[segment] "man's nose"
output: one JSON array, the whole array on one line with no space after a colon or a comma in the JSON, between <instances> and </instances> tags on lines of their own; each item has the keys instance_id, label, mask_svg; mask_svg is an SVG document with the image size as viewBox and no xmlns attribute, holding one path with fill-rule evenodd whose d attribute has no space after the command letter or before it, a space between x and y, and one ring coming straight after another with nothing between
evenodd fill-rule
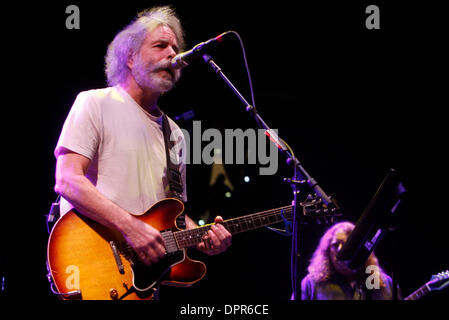
<instances>
[{"instance_id":1,"label":"man's nose","mask_svg":"<svg viewBox=\"0 0 449 320\"><path fill-rule=\"evenodd\" d=\"M176 55L177 54L175 50L170 46L168 46L167 49L168 50L167 57L169 60L173 59Z\"/></svg>"}]
</instances>

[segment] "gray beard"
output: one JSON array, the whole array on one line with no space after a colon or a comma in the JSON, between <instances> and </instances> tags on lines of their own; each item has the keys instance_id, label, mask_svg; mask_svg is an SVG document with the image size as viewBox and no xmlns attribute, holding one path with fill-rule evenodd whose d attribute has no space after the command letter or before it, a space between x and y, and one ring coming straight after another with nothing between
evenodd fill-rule
<instances>
[{"instance_id":1,"label":"gray beard","mask_svg":"<svg viewBox=\"0 0 449 320\"><path fill-rule=\"evenodd\" d=\"M136 82L140 87L149 89L153 91L158 93L163 94L167 92L172 89L178 78L176 72L173 80L166 79L156 73L166 66L161 63L154 65L150 67L146 66L142 63L138 57L137 57L135 61L135 66L132 71L132 74Z\"/></svg>"}]
</instances>

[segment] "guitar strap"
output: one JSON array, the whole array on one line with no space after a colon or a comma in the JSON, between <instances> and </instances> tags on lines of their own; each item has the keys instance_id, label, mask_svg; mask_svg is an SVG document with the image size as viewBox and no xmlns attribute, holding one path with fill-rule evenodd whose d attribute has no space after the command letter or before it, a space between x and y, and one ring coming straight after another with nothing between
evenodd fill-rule
<instances>
[{"instance_id":1,"label":"guitar strap","mask_svg":"<svg viewBox=\"0 0 449 320\"><path fill-rule=\"evenodd\" d=\"M167 116L163 112L162 121L162 129L164 137L165 148L167 163L167 170L166 174L168 182L168 189L166 193L168 197L173 197L183 201L183 197L182 196L184 188L182 178L180 171L180 164L175 164L171 161L170 152L174 145L174 142L170 139L171 133L171 128ZM176 222L177 226L182 229L185 229L186 225L184 212L177 218Z\"/></svg>"}]
</instances>

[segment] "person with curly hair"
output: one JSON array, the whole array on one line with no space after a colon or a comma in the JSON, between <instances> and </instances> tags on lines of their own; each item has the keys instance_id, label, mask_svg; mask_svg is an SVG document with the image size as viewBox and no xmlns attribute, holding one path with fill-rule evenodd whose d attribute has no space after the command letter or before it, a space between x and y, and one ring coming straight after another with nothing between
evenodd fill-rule
<instances>
[{"instance_id":1,"label":"person with curly hair","mask_svg":"<svg viewBox=\"0 0 449 320\"><path fill-rule=\"evenodd\" d=\"M340 222L330 227L321 238L318 246L313 254L308 267L308 273L301 282L301 300L391 300L393 290L392 279L382 269L377 258L374 253L369 256L363 267L356 270L352 270L345 264L336 258L338 253L346 242L350 234L356 226L350 222Z\"/></svg>"}]
</instances>

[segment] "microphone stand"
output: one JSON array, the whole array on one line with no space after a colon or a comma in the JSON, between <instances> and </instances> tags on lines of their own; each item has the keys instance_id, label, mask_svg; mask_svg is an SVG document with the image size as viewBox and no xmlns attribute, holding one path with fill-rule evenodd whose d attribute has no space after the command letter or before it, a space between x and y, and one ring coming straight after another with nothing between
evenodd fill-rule
<instances>
[{"instance_id":1,"label":"microphone stand","mask_svg":"<svg viewBox=\"0 0 449 320\"><path fill-rule=\"evenodd\" d=\"M301 300L301 293L298 294L299 282L298 273L300 258L300 247L298 231L302 214L298 214L300 204L298 200L298 196L300 192L300 185L306 185L315 192L316 196L320 198L325 207L331 209L335 209L335 204L319 185L316 180L310 176L299 161L294 155L292 150L286 146L273 130L267 125L258 113L254 106L248 103L247 101L222 71L209 54L202 55L204 60L225 82L237 96L245 106L247 111L253 117L260 128L265 130L266 134L277 147L287 160L287 164L293 167L294 173L292 179L284 179L291 184L293 192L293 202L292 206L293 210L292 225L292 249L291 266L292 280L293 300Z\"/></svg>"}]
</instances>

